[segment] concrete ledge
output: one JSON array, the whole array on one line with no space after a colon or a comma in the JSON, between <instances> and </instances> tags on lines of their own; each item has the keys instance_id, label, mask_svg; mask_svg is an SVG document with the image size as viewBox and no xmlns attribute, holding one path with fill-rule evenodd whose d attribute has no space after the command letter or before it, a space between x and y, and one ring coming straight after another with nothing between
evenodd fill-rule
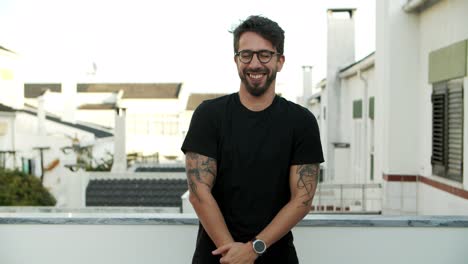
<instances>
[{"instance_id":1,"label":"concrete ledge","mask_svg":"<svg viewBox=\"0 0 468 264\"><path fill-rule=\"evenodd\" d=\"M52 213L0 212L0 224L11 224L15 225L22 224L68 225L198 225L198 218L193 214L142 213L129 212L123 213L108 213L98 212L94 213L86 212L75 212L71 211L67 212ZM323 214L321 215L308 215L297 225L305 227L459 227L468 227L468 216L399 216L349 215Z\"/></svg>"},{"instance_id":2,"label":"concrete ledge","mask_svg":"<svg viewBox=\"0 0 468 264\"><path fill-rule=\"evenodd\" d=\"M99 212L93 213L61 210L57 213L29 212L0 212L0 263L11 264L36 263L61 264L90 264L107 263L118 264L191 263L198 231L196 215L169 214L134 212L128 208L125 212ZM294 240L300 263L320 263L339 264L343 263L380 264L411 263L438 264L442 263L465 264L468 257L466 246L468 242L468 216L452 217L353 215L309 215L293 230ZM369 249L363 255L363 249Z\"/></svg>"}]
</instances>

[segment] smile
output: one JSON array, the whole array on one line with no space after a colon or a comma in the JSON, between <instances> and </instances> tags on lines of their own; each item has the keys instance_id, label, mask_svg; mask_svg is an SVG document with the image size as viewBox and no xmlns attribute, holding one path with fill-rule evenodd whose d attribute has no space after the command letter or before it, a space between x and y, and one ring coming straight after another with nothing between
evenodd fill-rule
<instances>
[{"instance_id":1,"label":"smile","mask_svg":"<svg viewBox=\"0 0 468 264\"><path fill-rule=\"evenodd\" d=\"M263 77L264 75L265 74L254 73L250 73L248 74L250 78L255 79L259 79Z\"/></svg>"}]
</instances>

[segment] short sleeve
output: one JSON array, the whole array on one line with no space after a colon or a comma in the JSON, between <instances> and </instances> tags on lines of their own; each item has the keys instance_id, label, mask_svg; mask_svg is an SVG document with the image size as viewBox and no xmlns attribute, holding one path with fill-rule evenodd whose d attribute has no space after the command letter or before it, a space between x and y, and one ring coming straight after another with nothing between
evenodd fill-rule
<instances>
[{"instance_id":1,"label":"short sleeve","mask_svg":"<svg viewBox=\"0 0 468 264\"><path fill-rule=\"evenodd\" d=\"M302 110L300 113L300 118L295 121L294 138L294 145L291 163L292 165L307 164L322 163L324 160L320 137L320 133L316 118L308 109L302 108Z\"/></svg>"},{"instance_id":2,"label":"short sleeve","mask_svg":"<svg viewBox=\"0 0 468 264\"><path fill-rule=\"evenodd\" d=\"M218 141L216 121L216 111L210 109L210 105L203 101L195 110L191 120L188 132L182 145L181 149L184 153L189 152L194 152L212 158L217 159L217 143Z\"/></svg>"}]
</instances>

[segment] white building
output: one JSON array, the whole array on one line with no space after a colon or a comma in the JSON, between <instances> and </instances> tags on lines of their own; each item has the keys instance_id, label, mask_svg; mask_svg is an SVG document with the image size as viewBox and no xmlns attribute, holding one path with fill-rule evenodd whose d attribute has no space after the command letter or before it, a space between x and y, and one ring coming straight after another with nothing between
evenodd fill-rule
<instances>
[{"instance_id":1,"label":"white building","mask_svg":"<svg viewBox=\"0 0 468 264\"><path fill-rule=\"evenodd\" d=\"M36 96L36 106L29 105L24 93L20 57L13 52L1 47L0 52L0 86L2 92L0 98L0 167L11 169L18 169L41 178L44 184L58 200L57 206L65 206L67 202L65 193L68 170L67 166L74 166L78 163L88 163L95 164L108 153L114 153L114 137L110 130L78 122L72 122L49 112L44 107L45 101L55 87L51 86L49 90L39 91Z\"/></svg>"},{"instance_id":2,"label":"white building","mask_svg":"<svg viewBox=\"0 0 468 264\"><path fill-rule=\"evenodd\" d=\"M16 109L23 107L24 100L23 99L22 88L21 90L22 84L21 57L13 51L10 50L1 46L0 47L0 90L1 88L0 103L6 105L7 105Z\"/></svg>"},{"instance_id":3,"label":"white building","mask_svg":"<svg viewBox=\"0 0 468 264\"><path fill-rule=\"evenodd\" d=\"M468 58L467 45L468 33L466 12L468 8L468 1L460 1L390 1L377 1L376 79L381 80L377 82L376 111L376 126L380 127L376 136L382 141L381 148L376 148L376 155L382 156L376 164L385 180L386 186L385 208L390 212L415 212L419 214L468 214L468 176L463 168L466 131L463 126L466 109L464 99L463 87L467 87L467 68ZM443 111L438 104L441 99L444 103ZM379 112L382 118L378 120Z\"/></svg>"},{"instance_id":4,"label":"white building","mask_svg":"<svg viewBox=\"0 0 468 264\"><path fill-rule=\"evenodd\" d=\"M326 158L324 183L382 184L381 205L383 214L468 214L468 175L463 168L466 131L464 127L465 113L468 109L463 102L465 97L464 89L468 84L468 34L467 1L395 1L377 1L376 52L356 62L348 60L354 57L353 37L349 37L353 31L352 10L330 10L329 23L329 56L327 80L319 85L321 92L311 98L311 109L318 116ZM333 20L333 12L350 12L349 20ZM374 206L371 201L367 206Z\"/></svg>"},{"instance_id":5,"label":"white building","mask_svg":"<svg viewBox=\"0 0 468 264\"><path fill-rule=\"evenodd\" d=\"M27 104L38 106L38 96L48 90L44 99L44 106L47 111L58 115L72 123L79 121L115 129L115 109L125 109L125 145L126 153L138 159L167 162L174 160L181 162L183 158L180 147L187 131L194 109L204 100L220 96L222 94L192 94L187 91L182 91L183 83L75 83L73 91L66 93L66 83L26 83L24 89ZM69 97L74 98L73 102L74 108L69 108Z\"/></svg>"}]
</instances>

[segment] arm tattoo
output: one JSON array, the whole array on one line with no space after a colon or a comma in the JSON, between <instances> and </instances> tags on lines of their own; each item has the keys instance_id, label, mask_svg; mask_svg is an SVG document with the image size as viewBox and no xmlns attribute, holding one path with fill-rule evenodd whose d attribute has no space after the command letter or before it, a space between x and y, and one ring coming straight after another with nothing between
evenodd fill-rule
<instances>
[{"instance_id":1,"label":"arm tattoo","mask_svg":"<svg viewBox=\"0 0 468 264\"><path fill-rule=\"evenodd\" d=\"M190 152L186 154L186 166L188 185L190 192L192 193L200 200L198 193L198 188L203 185L207 187L211 190L214 184L216 176L217 165L215 159L198 154L196 153Z\"/></svg>"},{"instance_id":2,"label":"arm tattoo","mask_svg":"<svg viewBox=\"0 0 468 264\"><path fill-rule=\"evenodd\" d=\"M304 197L305 200L302 202L303 206L311 206L312 202L315 192L317 186L317 182L319 171L319 164L306 164L302 165L298 165L296 172L297 175L299 175L299 178L297 182L297 189L305 189L305 193L300 197Z\"/></svg>"}]
</instances>

